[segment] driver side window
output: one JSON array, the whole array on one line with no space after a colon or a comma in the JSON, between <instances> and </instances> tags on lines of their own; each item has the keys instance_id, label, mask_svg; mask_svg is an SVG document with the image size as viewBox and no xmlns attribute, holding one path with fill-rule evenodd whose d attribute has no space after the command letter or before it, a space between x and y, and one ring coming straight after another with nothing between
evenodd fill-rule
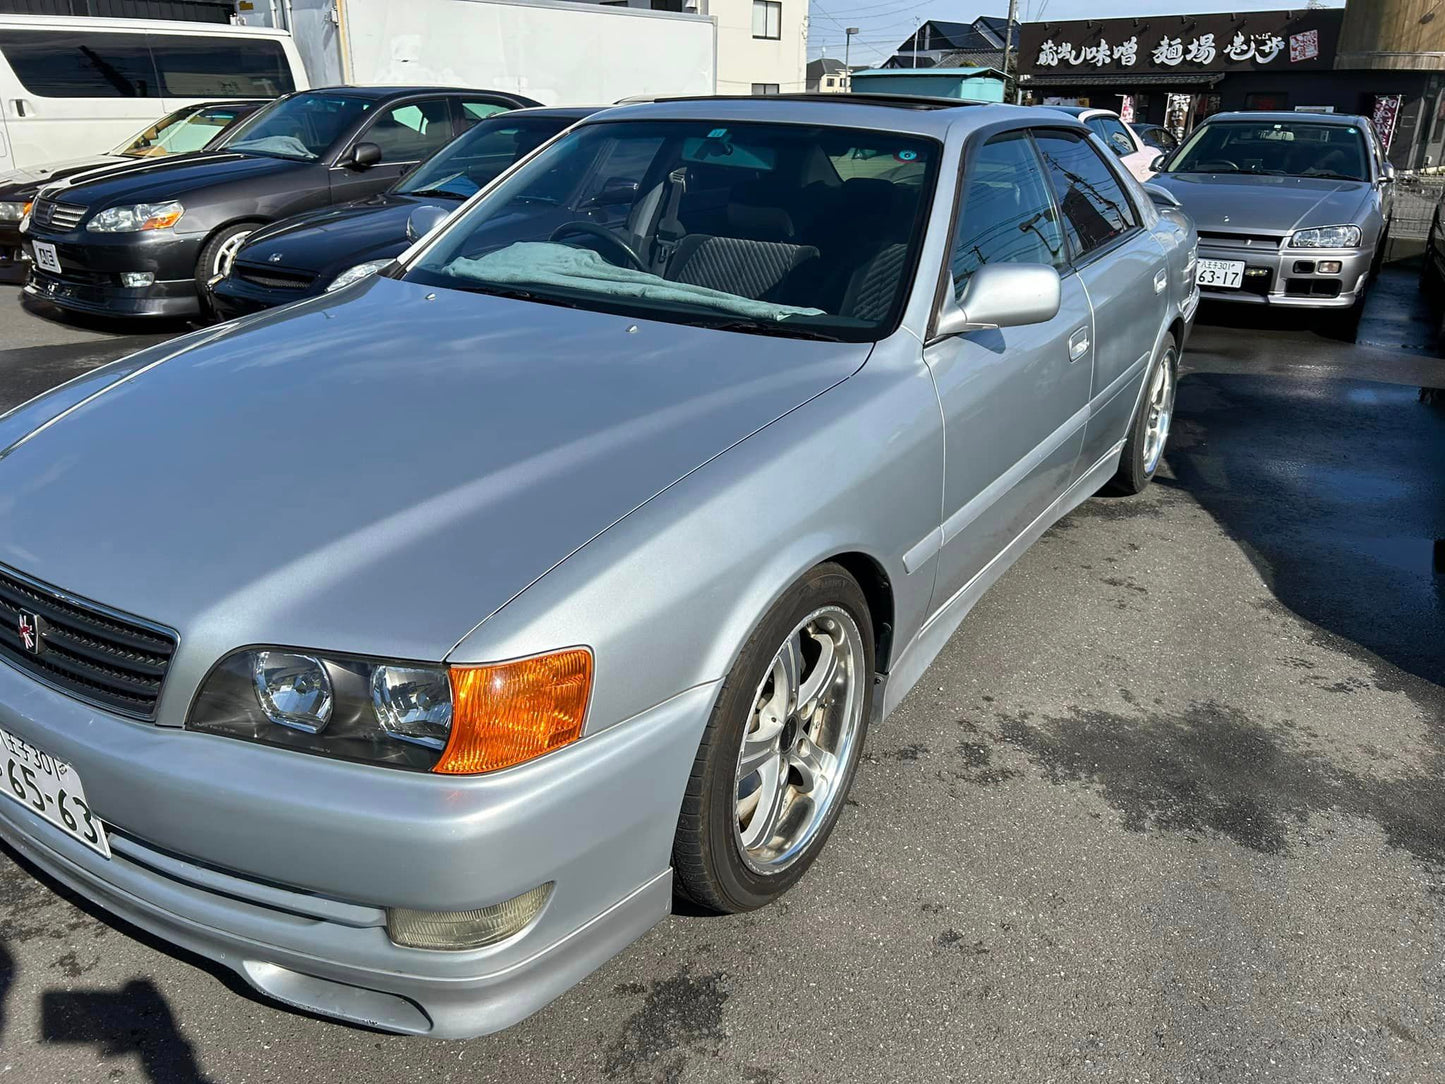
<instances>
[{"instance_id":1,"label":"driver side window","mask_svg":"<svg viewBox=\"0 0 1445 1084\"><path fill-rule=\"evenodd\" d=\"M450 111L446 99L433 99L399 105L384 111L361 137L360 141L373 143L381 147L383 163L414 162L426 157L451 140Z\"/></svg>"}]
</instances>

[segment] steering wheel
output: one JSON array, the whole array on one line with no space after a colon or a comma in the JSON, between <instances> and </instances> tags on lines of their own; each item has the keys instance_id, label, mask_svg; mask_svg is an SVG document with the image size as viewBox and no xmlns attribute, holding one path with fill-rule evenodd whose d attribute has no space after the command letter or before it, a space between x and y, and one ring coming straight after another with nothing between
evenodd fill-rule
<instances>
[{"instance_id":1,"label":"steering wheel","mask_svg":"<svg viewBox=\"0 0 1445 1084\"><path fill-rule=\"evenodd\" d=\"M1222 171L1241 172L1240 167L1234 162L1223 158L1201 162L1195 167L1199 171L1207 172Z\"/></svg>"},{"instance_id":2,"label":"steering wheel","mask_svg":"<svg viewBox=\"0 0 1445 1084\"><path fill-rule=\"evenodd\" d=\"M554 230L549 237L550 242L560 242L562 238L572 235L584 236L591 240L603 242L602 247L607 250L598 253L611 262L643 272L647 270L642 260L632 247L608 229L596 223L584 221L572 221L561 225Z\"/></svg>"}]
</instances>

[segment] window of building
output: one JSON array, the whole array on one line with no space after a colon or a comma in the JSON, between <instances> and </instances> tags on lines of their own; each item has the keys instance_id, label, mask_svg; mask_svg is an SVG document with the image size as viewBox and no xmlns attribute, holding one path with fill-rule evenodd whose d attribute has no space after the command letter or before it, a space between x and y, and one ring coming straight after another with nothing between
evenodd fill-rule
<instances>
[{"instance_id":1,"label":"window of building","mask_svg":"<svg viewBox=\"0 0 1445 1084\"><path fill-rule=\"evenodd\" d=\"M781 36L781 0L754 0L752 12L752 37L759 39L779 40Z\"/></svg>"},{"instance_id":2,"label":"window of building","mask_svg":"<svg viewBox=\"0 0 1445 1084\"><path fill-rule=\"evenodd\" d=\"M835 86L835 78L830 76L825 78L824 82L825 86L831 88Z\"/></svg>"},{"instance_id":3,"label":"window of building","mask_svg":"<svg viewBox=\"0 0 1445 1084\"><path fill-rule=\"evenodd\" d=\"M780 93L780 84L774 83L753 83L751 86L751 93L753 96L766 95L776 95Z\"/></svg>"},{"instance_id":4,"label":"window of building","mask_svg":"<svg viewBox=\"0 0 1445 1084\"><path fill-rule=\"evenodd\" d=\"M1063 213L1065 229L1077 253L1083 255L1106 244L1136 225L1135 211L1114 173L1092 144L1072 133L1057 131L1036 132L1036 139L1059 206Z\"/></svg>"},{"instance_id":5,"label":"window of building","mask_svg":"<svg viewBox=\"0 0 1445 1084\"><path fill-rule=\"evenodd\" d=\"M1039 157L1027 133L1015 132L990 140L970 162L950 263L955 289L959 298L973 273L985 263L1026 263L1063 267L1067 260L1063 231Z\"/></svg>"}]
</instances>

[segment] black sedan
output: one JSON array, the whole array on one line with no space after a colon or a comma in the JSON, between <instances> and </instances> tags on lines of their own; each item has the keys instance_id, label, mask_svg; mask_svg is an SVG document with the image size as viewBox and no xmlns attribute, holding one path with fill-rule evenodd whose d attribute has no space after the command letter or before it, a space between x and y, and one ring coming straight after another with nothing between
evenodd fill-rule
<instances>
[{"instance_id":1,"label":"black sedan","mask_svg":"<svg viewBox=\"0 0 1445 1084\"><path fill-rule=\"evenodd\" d=\"M485 118L383 194L345 205L309 212L256 231L237 252L228 275L212 286L217 309L225 315L235 315L318 295L334 285L341 274L363 274L387 264L417 238L407 227L418 208L436 209L431 217L438 220L527 154L595 109L575 107L528 109Z\"/></svg>"},{"instance_id":2,"label":"black sedan","mask_svg":"<svg viewBox=\"0 0 1445 1084\"><path fill-rule=\"evenodd\" d=\"M240 100L199 103L176 110L108 153L61 160L25 170L18 170L0 175L0 282L22 282L25 274L19 225L40 189L57 181L141 159L152 159L202 150L216 141L235 124L266 104L264 100Z\"/></svg>"},{"instance_id":3,"label":"black sedan","mask_svg":"<svg viewBox=\"0 0 1445 1084\"><path fill-rule=\"evenodd\" d=\"M257 227L312 209L363 198L384 190L414 166L485 115L538 103L516 95L464 89L386 86L332 88L300 92L275 100L224 137L212 152L115 168L93 178L83 175L43 189L22 229L33 265L25 292L67 309L117 316L193 316L211 307L206 284L228 270L234 254Z\"/></svg>"}]
</instances>

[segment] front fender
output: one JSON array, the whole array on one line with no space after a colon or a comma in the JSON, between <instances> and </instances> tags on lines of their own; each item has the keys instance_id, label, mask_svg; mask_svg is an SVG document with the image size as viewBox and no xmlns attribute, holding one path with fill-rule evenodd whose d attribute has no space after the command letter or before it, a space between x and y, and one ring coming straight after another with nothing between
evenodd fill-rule
<instances>
[{"instance_id":1,"label":"front fender","mask_svg":"<svg viewBox=\"0 0 1445 1084\"><path fill-rule=\"evenodd\" d=\"M452 662L482 662L516 657L574 644L588 644L596 655L596 677L587 726L588 734L617 724L683 691L725 677L751 631L780 594L815 564L844 552L866 554L884 570L892 586L896 644L907 642L922 624L933 591L933 562L907 572L902 556L939 524L944 443L938 401L915 340L902 333L881 345L859 372L767 426L671 486L566 559L465 637L448 657Z\"/></svg>"}]
</instances>

